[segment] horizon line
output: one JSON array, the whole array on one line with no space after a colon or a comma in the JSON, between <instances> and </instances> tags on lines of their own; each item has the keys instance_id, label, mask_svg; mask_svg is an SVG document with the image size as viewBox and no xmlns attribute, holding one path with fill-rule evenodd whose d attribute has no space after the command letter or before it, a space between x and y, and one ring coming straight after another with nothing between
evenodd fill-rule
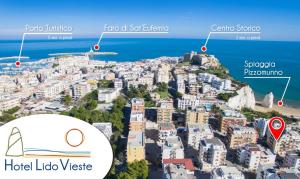
<instances>
[{"instance_id":1,"label":"horizon line","mask_svg":"<svg viewBox=\"0 0 300 179\"><path fill-rule=\"evenodd\" d=\"M109 37L109 39L174 39L199 40L206 40L206 38L198 37ZM300 40L281 39L269 39L251 40L239 40L227 38L212 38L209 40L215 40L234 41L249 41L260 42L258 41L267 42L300 42ZM96 36L90 37L86 36L88 37L80 36L82 37L77 37L70 39L61 39L63 40L57 39L53 39L55 40L44 38L38 38L28 39L25 41L35 41L39 40L50 41L66 41L79 40L92 39L96 39L100 38ZM6 38L0 37L0 41L22 41L22 39L16 38Z\"/></svg>"}]
</instances>

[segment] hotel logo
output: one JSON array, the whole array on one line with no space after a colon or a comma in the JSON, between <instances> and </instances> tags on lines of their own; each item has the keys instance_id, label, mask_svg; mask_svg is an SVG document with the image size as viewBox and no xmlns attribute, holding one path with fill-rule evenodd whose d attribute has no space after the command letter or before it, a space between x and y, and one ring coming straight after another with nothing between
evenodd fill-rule
<instances>
[{"instance_id":1,"label":"hotel logo","mask_svg":"<svg viewBox=\"0 0 300 179\"><path fill-rule=\"evenodd\" d=\"M77 119L70 117L58 115L34 115L15 120L0 127L0 145L5 147L0 148L0 175L7 179L13 179L30 177L31 179L58 178L68 178L73 179L86 177L90 179L95 179L104 178L110 169L113 158L112 149L109 142L104 134L89 124Z\"/></svg>"}]
</instances>

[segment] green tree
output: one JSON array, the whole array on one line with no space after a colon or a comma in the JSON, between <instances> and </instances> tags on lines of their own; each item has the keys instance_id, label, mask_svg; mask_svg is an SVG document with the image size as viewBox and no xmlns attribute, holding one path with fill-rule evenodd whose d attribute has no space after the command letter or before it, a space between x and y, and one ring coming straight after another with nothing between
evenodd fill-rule
<instances>
[{"instance_id":1,"label":"green tree","mask_svg":"<svg viewBox=\"0 0 300 179\"><path fill-rule=\"evenodd\" d=\"M113 88L114 84L113 81L109 80L99 80L97 84L98 88Z\"/></svg>"},{"instance_id":2,"label":"green tree","mask_svg":"<svg viewBox=\"0 0 300 179\"><path fill-rule=\"evenodd\" d=\"M134 178L138 178L147 179L149 170L148 167L147 161L145 160L141 160L139 161L135 161L131 163L127 163L127 171L133 179Z\"/></svg>"},{"instance_id":3,"label":"green tree","mask_svg":"<svg viewBox=\"0 0 300 179\"><path fill-rule=\"evenodd\" d=\"M72 101L72 99L70 95L66 95L65 97L64 95L63 101L65 105L70 105Z\"/></svg>"},{"instance_id":4,"label":"green tree","mask_svg":"<svg viewBox=\"0 0 300 179\"><path fill-rule=\"evenodd\" d=\"M219 100L223 100L227 102L228 102L228 101L230 98L235 96L238 95L237 92L233 92L235 93L219 93L217 96L217 97Z\"/></svg>"},{"instance_id":5,"label":"green tree","mask_svg":"<svg viewBox=\"0 0 300 179\"><path fill-rule=\"evenodd\" d=\"M166 83L162 82L163 83L158 83L157 86L157 90L160 92L167 92L168 90L168 85Z\"/></svg>"},{"instance_id":6,"label":"green tree","mask_svg":"<svg viewBox=\"0 0 300 179\"><path fill-rule=\"evenodd\" d=\"M85 102L86 102L93 99L94 100L98 100L98 91L96 90L93 91L87 94L82 98L81 99L80 101Z\"/></svg>"},{"instance_id":7,"label":"green tree","mask_svg":"<svg viewBox=\"0 0 300 179\"><path fill-rule=\"evenodd\" d=\"M16 119L15 115L6 113L3 113L1 117L0 115L0 121L3 122L8 122L12 120Z\"/></svg>"},{"instance_id":8,"label":"green tree","mask_svg":"<svg viewBox=\"0 0 300 179\"><path fill-rule=\"evenodd\" d=\"M176 92L175 95L176 98L180 98L184 95L182 93L178 92Z\"/></svg>"},{"instance_id":9,"label":"green tree","mask_svg":"<svg viewBox=\"0 0 300 179\"><path fill-rule=\"evenodd\" d=\"M59 64L53 63L52 68L55 68L59 66Z\"/></svg>"},{"instance_id":10,"label":"green tree","mask_svg":"<svg viewBox=\"0 0 300 179\"><path fill-rule=\"evenodd\" d=\"M117 179L133 179L130 174L129 174L126 172L122 172L117 175Z\"/></svg>"},{"instance_id":11,"label":"green tree","mask_svg":"<svg viewBox=\"0 0 300 179\"><path fill-rule=\"evenodd\" d=\"M17 112L20 108L21 107L18 106L14 107L3 112L9 114L13 114Z\"/></svg>"},{"instance_id":12,"label":"green tree","mask_svg":"<svg viewBox=\"0 0 300 179\"><path fill-rule=\"evenodd\" d=\"M98 104L97 100L92 99L88 101L85 106L87 108L85 109L92 110L96 108Z\"/></svg>"}]
</instances>

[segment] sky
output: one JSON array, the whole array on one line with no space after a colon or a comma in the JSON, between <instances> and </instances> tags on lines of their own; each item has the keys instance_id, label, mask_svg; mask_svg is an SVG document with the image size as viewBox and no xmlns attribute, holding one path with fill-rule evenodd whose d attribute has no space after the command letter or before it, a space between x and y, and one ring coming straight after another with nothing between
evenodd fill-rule
<instances>
[{"instance_id":1,"label":"sky","mask_svg":"<svg viewBox=\"0 0 300 179\"><path fill-rule=\"evenodd\" d=\"M109 0L0 0L0 39L21 38L27 24L32 26L49 24L52 25L67 25L72 27L74 36L79 37L98 37L101 33L105 24L121 26L127 24L139 25L144 24L165 26L169 26L169 34L163 37L188 38L206 38L213 24L222 25L235 25L239 24L261 26L261 40L271 40L300 41L300 0L241 0L237 1L219 0L208 1L196 0L121 0L119 1ZM227 38L226 35L219 34L211 38Z\"/></svg>"}]
</instances>

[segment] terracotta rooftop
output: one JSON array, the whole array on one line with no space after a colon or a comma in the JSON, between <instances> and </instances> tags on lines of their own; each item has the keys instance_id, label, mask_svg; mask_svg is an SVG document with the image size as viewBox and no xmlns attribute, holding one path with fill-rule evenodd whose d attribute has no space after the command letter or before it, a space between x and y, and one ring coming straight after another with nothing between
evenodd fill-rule
<instances>
[{"instance_id":1,"label":"terracotta rooftop","mask_svg":"<svg viewBox=\"0 0 300 179\"><path fill-rule=\"evenodd\" d=\"M187 170L194 170L194 166L192 160L190 159L163 159L163 164L179 164L184 165Z\"/></svg>"}]
</instances>

